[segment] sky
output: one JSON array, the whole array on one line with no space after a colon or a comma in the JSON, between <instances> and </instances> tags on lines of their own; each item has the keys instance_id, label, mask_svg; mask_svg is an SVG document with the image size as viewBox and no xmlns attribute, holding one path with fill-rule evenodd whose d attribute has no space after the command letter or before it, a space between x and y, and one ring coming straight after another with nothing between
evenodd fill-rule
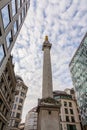
<instances>
[{"instance_id":1,"label":"sky","mask_svg":"<svg viewBox=\"0 0 87 130\"><path fill-rule=\"evenodd\" d=\"M41 98L42 90L42 86L43 58L43 54L42 47L44 40L45 36L48 35L49 41L52 45L51 52L52 75L53 79L53 90L63 90L66 88L72 88L73 86L72 82L69 68L69 64L74 54L81 42L87 30L87 0L31 0L30 3L30 7L28 11L27 16L17 39L14 47L12 51L12 54L14 58L15 69L15 73L20 76L21 76L24 81L24 83L28 86L28 90L23 108L22 121L23 123L25 120L26 114L27 114L29 110L38 105L38 98Z\"/></svg>"}]
</instances>

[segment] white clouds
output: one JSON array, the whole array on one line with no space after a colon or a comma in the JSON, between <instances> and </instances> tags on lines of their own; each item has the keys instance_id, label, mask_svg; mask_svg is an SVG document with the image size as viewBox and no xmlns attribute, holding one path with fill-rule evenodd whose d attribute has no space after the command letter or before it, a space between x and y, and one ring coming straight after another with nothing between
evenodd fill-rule
<instances>
[{"instance_id":1,"label":"white clouds","mask_svg":"<svg viewBox=\"0 0 87 130\"><path fill-rule=\"evenodd\" d=\"M29 87L25 103L23 115L23 122L25 116L29 110L31 108L37 104L37 100L40 96L41 98L42 82L42 67L43 57L42 46L44 39L45 35L49 35L49 40L52 44L51 55L52 62L53 78L53 83L54 89L60 89L64 90L64 88L73 86L71 80L69 69L69 63L75 51L79 45L82 39L82 38L87 30L87 7L86 0L56 0L31 0L30 3L30 8L27 15L26 20L17 39L15 46L12 53L13 53L14 58L15 62L15 72L21 76L25 82L25 84Z\"/></svg>"}]
</instances>

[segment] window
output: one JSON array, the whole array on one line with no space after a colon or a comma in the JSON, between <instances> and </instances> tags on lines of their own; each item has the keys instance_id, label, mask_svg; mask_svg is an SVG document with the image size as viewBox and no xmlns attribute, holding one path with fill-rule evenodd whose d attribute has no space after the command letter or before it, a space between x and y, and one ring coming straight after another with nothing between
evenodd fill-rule
<instances>
[{"instance_id":1,"label":"window","mask_svg":"<svg viewBox=\"0 0 87 130\"><path fill-rule=\"evenodd\" d=\"M15 117L15 112L12 112L11 117Z\"/></svg>"},{"instance_id":2,"label":"window","mask_svg":"<svg viewBox=\"0 0 87 130\"><path fill-rule=\"evenodd\" d=\"M10 21L9 14L9 12L8 5L7 5L1 10L3 22L4 28L6 28Z\"/></svg>"},{"instance_id":3,"label":"window","mask_svg":"<svg viewBox=\"0 0 87 130\"><path fill-rule=\"evenodd\" d=\"M1 29L0 27L0 36L2 36Z\"/></svg>"},{"instance_id":4,"label":"window","mask_svg":"<svg viewBox=\"0 0 87 130\"><path fill-rule=\"evenodd\" d=\"M24 98L25 94L26 93L21 92L21 96L23 96Z\"/></svg>"},{"instance_id":5,"label":"window","mask_svg":"<svg viewBox=\"0 0 87 130\"><path fill-rule=\"evenodd\" d=\"M19 99L21 100L18 102L23 103L23 99Z\"/></svg>"},{"instance_id":6,"label":"window","mask_svg":"<svg viewBox=\"0 0 87 130\"><path fill-rule=\"evenodd\" d=\"M5 55L3 45L0 45L0 64L1 64L3 59Z\"/></svg>"},{"instance_id":7,"label":"window","mask_svg":"<svg viewBox=\"0 0 87 130\"><path fill-rule=\"evenodd\" d=\"M64 101L64 106L67 106L67 102Z\"/></svg>"},{"instance_id":8,"label":"window","mask_svg":"<svg viewBox=\"0 0 87 130\"><path fill-rule=\"evenodd\" d=\"M18 110L22 110L22 106L19 105L18 108Z\"/></svg>"},{"instance_id":9,"label":"window","mask_svg":"<svg viewBox=\"0 0 87 130\"><path fill-rule=\"evenodd\" d=\"M65 108L65 114L68 114L68 110L69 109Z\"/></svg>"},{"instance_id":10,"label":"window","mask_svg":"<svg viewBox=\"0 0 87 130\"><path fill-rule=\"evenodd\" d=\"M73 114L73 111L74 110L70 109L70 114Z\"/></svg>"},{"instance_id":11,"label":"window","mask_svg":"<svg viewBox=\"0 0 87 130\"><path fill-rule=\"evenodd\" d=\"M16 97L16 102L18 102L18 97Z\"/></svg>"},{"instance_id":12,"label":"window","mask_svg":"<svg viewBox=\"0 0 87 130\"><path fill-rule=\"evenodd\" d=\"M20 25L22 21L21 14L19 14L19 25Z\"/></svg>"},{"instance_id":13,"label":"window","mask_svg":"<svg viewBox=\"0 0 87 130\"><path fill-rule=\"evenodd\" d=\"M16 104L14 104L14 109L16 109Z\"/></svg>"},{"instance_id":14,"label":"window","mask_svg":"<svg viewBox=\"0 0 87 130\"><path fill-rule=\"evenodd\" d=\"M21 114L19 113L17 113L16 116L18 118L20 118Z\"/></svg>"},{"instance_id":15,"label":"window","mask_svg":"<svg viewBox=\"0 0 87 130\"><path fill-rule=\"evenodd\" d=\"M14 36L16 33L18 28L17 23L17 21L15 21L14 24Z\"/></svg>"},{"instance_id":16,"label":"window","mask_svg":"<svg viewBox=\"0 0 87 130\"><path fill-rule=\"evenodd\" d=\"M72 104L73 103L69 102L69 107L72 107Z\"/></svg>"},{"instance_id":17,"label":"window","mask_svg":"<svg viewBox=\"0 0 87 130\"><path fill-rule=\"evenodd\" d=\"M71 122L75 122L74 116L71 116Z\"/></svg>"},{"instance_id":18,"label":"window","mask_svg":"<svg viewBox=\"0 0 87 130\"><path fill-rule=\"evenodd\" d=\"M19 122L15 122L15 125L14 126L18 128Z\"/></svg>"},{"instance_id":19,"label":"window","mask_svg":"<svg viewBox=\"0 0 87 130\"><path fill-rule=\"evenodd\" d=\"M15 0L12 0L11 4L12 2L12 11L13 17L16 13L16 5Z\"/></svg>"},{"instance_id":20,"label":"window","mask_svg":"<svg viewBox=\"0 0 87 130\"><path fill-rule=\"evenodd\" d=\"M18 8L20 8L20 0L18 0Z\"/></svg>"},{"instance_id":21,"label":"window","mask_svg":"<svg viewBox=\"0 0 87 130\"><path fill-rule=\"evenodd\" d=\"M7 47L8 48L9 48L13 40L12 36L12 32L10 31L6 37Z\"/></svg>"},{"instance_id":22,"label":"window","mask_svg":"<svg viewBox=\"0 0 87 130\"><path fill-rule=\"evenodd\" d=\"M67 124L67 130L77 130L76 127L76 125L73 125Z\"/></svg>"},{"instance_id":23,"label":"window","mask_svg":"<svg viewBox=\"0 0 87 130\"><path fill-rule=\"evenodd\" d=\"M66 122L69 122L69 116L66 116Z\"/></svg>"}]
</instances>

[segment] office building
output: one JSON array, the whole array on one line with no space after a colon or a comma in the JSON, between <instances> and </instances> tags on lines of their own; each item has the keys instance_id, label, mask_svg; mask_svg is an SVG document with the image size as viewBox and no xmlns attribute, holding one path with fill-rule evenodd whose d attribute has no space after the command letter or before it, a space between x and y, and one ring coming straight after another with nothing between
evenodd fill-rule
<instances>
[{"instance_id":1,"label":"office building","mask_svg":"<svg viewBox=\"0 0 87 130\"><path fill-rule=\"evenodd\" d=\"M2 73L5 68L6 65L9 57L11 53L11 51L13 47L18 35L21 28L24 22L25 18L27 14L28 9L30 5L30 0L0 0L0 77Z\"/></svg>"},{"instance_id":2,"label":"office building","mask_svg":"<svg viewBox=\"0 0 87 130\"><path fill-rule=\"evenodd\" d=\"M87 130L87 33L86 33L81 43L72 59L69 66L70 68L71 75L74 87L75 87L77 102L78 103L81 115L82 123L84 127L84 129L86 129Z\"/></svg>"},{"instance_id":3,"label":"office building","mask_svg":"<svg viewBox=\"0 0 87 130\"><path fill-rule=\"evenodd\" d=\"M37 118L38 114L37 116L37 110L36 112L37 107L34 107L34 108L30 110L26 116L25 125L24 130L37 130L37 120L38 116Z\"/></svg>"},{"instance_id":4,"label":"office building","mask_svg":"<svg viewBox=\"0 0 87 130\"><path fill-rule=\"evenodd\" d=\"M60 123L61 129L59 130L82 130L81 128L81 124L80 124L81 122L79 113L77 103L75 99L72 95L73 94L73 96L74 95L74 91L75 90L71 89L72 90L68 89L64 91L55 91L53 92L54 98L55 99L61 102L60 117ZM71 93L72 92L72 93L72 94L69 94L67 93ZM72 91L70 92L68 91Z\"/></svg>"},{"instance_id":5,"label":"office building","mask_svg":"<svg viewBox=\"0 0 87 130\"><path fill-rule=\"evenodd\" d=\"M10 118L11 112L12 107L15 94L15 90L16 82L14 71L14 66L12 62L12 56L10 56L7 63L5 68L0 78L0 130L8 130L7 125L8 127L8 122Z\"/></svg>"},{"instance_id":6,"label":"office building","mask_svg":"<svg viewBox=\"0 0 87 130\"><path fill-rule=\"evenodd\" d=\"M9 130L19 130L19 128L18 128L21 121L22 114L23 106L26 96L26 95L28 88L24 83L21 77L17 76L16 77L16 88L15 92L16 90L15 98L13 104L12 112L11 113L11 117L9 123Z\"/></svg>"}]
</instances>

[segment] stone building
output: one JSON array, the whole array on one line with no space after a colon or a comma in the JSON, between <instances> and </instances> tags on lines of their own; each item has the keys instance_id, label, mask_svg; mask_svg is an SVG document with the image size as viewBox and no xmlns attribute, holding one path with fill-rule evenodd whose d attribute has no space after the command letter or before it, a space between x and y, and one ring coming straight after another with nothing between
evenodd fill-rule
<instances>
[{"instance_id":1,"label":"stone building","mask_svg":"<svg viewBox=\"0 0 87 130\"><path fill-rule=\"evenodd\" d=\"M30 5L30 0L0 0L0 77L1 75L4 70L7 63L9 57L11 53L11 51L13 47L18 35L21 28L24 22L25 18L27 14L28 9Z\"/></svg>"},{"instance_id":2,"label":"stone building","mask_svg":"<svg viewBox=\"0 0 87 130\"><path fill-rule=\"evenodd\" d=\"M37 108L38 107L34 107L34 108L30 110L26 116L25 125L24 130L37 130L37 120L38 116L37 118L38 114L37 116L37 110L36 112Z\"/></svg>"},{"instance_id":3,"label":"stone building","mask_svg":"<svg viewBox=\"0 0 87 130\"><path fill-rule=\"evenodd\" d=\"M75 87L77 102L78 103L81 115L82 122L84 129L85 130L87 130L87 33L86 33L77 50L71 61L69 66L70 68L71 75L74 87Z\"/></svg>"},{"instance_id":4,"label":"stone building","mask_svg":"<svg viewBox=\"0 0 87 130\"><path fill-rule=\"evenodd\" d=\"M22 114L23 106L26 96L26 95L28 88L24 83L21 77L17 76L16 77L16 88L15 93L16 91L14 102L13 103L13 107L11 113L11 117L9 123L9 130L19 130L19 128L18 128L21 121Z\"/></svg>"},{"instance_id":5,"label":"stone building","mask_svg":"<svg viewBox=\"0 0 87 130\"><path fill-rule=\"evenodd\" d=\"M0 78L0 130L8 130L7 125L8 127L8 122L10 118L12 106L14 98L15 93L14 89L15 90L16 85L16 81L14 71L14 65L12 63L12 56L10 56L7 63L5 68Z\"/></svg>"},{"instance_id":6,"label":"stone building","mask_svg":"<svg viewBox=\"0 0 87 130\"><path fill-rule=\"evenodd\" d=\"M60 122L61 130L82 130L81 125L81 119L79 113L77 102L75 98L75 94L74 89L65 89L65 91L54 91L53 94L55 99L61 102L60 117Z\"/></svg>"}]
</instances>

